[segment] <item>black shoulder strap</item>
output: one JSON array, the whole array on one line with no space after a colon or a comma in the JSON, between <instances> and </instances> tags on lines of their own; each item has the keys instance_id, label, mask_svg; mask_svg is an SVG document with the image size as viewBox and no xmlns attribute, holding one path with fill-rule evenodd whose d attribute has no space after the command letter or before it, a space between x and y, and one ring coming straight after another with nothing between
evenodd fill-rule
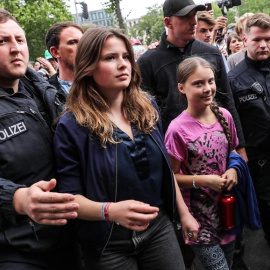
<instances>
[{"instance_id":1,"label":"black shoulder strap","mask_svg":"<svg viewBox=\"0 0 270 270\"><path fill-rule=\"evenodd\" d=\"M42 97L35 87L34 84L30 83L32 82L26 78L22 78L22 82L27 91L28 91L31 93L32 97L35 102L38 109L43 118L47 123L50 127L51 120L45 104Z\"/></svg>"}]
</instances>

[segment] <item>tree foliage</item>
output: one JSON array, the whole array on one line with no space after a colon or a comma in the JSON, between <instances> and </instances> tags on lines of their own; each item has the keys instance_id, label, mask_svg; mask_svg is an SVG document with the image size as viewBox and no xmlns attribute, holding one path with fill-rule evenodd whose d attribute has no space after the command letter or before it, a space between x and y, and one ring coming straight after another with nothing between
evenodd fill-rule
<instances>
[{"instance_id":1,"label":"tree foliage","mask_svg":"<svg viewBox=\"0 0 270 270\"><path fill-rule=\"evenodd\" d=\"M237 18L237 11L236 7L234 7L228 10L225 10L228 20L228 21L227 25L231 23L234 23L235 21L236 16ZM212 2L212 7L214 11L214 15L215 19L221 16L223 16L222 12L220 8L217 3L217 2L213 3Z\"/></svg>"},{"instance_id":2,"label":"tree foliage","mask_svg":"<svg viewBox=\"0 0 270 270\"><path fill-rule=\"evenodd\" d=\"M46 34L48 30L54 23L62 21L66 21L70 20L73 21L73 18L71 14L67 9L66 5L63 1L59 0L0 0L0 7L5 9L9 11L17 19L21 26L25 31L27 39L29 50L30 56L30 60L34 60L40 56L44 56L44 51L46 50L45 39Z\"/></svg>"},{"instance_id":3,"label":"tree foliage","mask_svg":"<svg viewBox=\"0 0 270 270\"><path fill-rule=\"evenodd\" d=\"M156 4L151 7L148 7L147 10L148 10L146 15L140 18L139 23L135 24L130 30L130 32L131 36L140 38L140 39L144 40L144 43L148 45L153 41L156 40L160 40L162 32L164 31L163 14L162 9L162 5L158 5Z\"/></svg>"},{"instance_id":4,"label":"tree foliage","mask_svg":"<svg viewBox=\"0 0 270 270\"><path fill-rule=\"evenodd\" d=\"M228 24L231 23L236 22L239 17L246 13L252 12L253 13L263 13L270 14L270 1L268 0L241 0L241 4L240 6L236 6L230 9L227 13L228 20ZM218 6L217 1L214 3L212 3L213 11L214 9L215 18L219 16L222 16L221 10Z\"/></svg>"},{"instance_id":5,"label":"tree foliage","mask_svg":"<svg viewBox=\"0 0 270 270\"><path fill-rule=\"evenodd\" d=\"M126 34L126 25L125 25L123 16L121 11L120 4L121 0L110 0L108 1L103 3L103 4L105 7L105 8L108 13L112 13L116 15L118 22L120 30L121 28Z\"/></svg>"},{"instance_id":6,"label":"tree foliage","mask_svg":"<svg viewBox=\"0 0 270 270\"><path fill-rule=\"evenodd\" d=\"M238 14L239 17L248 12L257 13L263 13L270 14L270 1L268 0L242 0L241 6L236 7Z\"/></svg>"}]
</instances>

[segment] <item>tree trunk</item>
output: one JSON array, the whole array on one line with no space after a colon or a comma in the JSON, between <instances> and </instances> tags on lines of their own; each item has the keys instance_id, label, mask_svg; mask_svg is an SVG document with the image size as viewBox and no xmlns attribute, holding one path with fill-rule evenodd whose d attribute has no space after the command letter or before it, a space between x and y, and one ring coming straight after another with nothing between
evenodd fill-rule
<instances>
[{"instance_id":1,"label":"tree trunk","mask_svg":"<svg viewBox=\"0 0 270 270\"><path fill-rule=\"evenodd\" d=\"M119 29L120 27L124 32L124 33L126 32L126 28L125 26L123 17L121 12L120 5L120 0L115 0L115 10L117 17L119 25Z\"/></svg>"}]
</instances>

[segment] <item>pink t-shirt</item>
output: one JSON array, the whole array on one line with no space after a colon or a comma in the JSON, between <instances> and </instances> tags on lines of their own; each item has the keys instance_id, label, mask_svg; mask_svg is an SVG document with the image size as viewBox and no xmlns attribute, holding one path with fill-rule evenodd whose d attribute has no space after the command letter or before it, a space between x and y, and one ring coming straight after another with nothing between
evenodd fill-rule
<instances>
[{"instance_id":1,"label":"pink t-shirt","mask_svg":"<svg viewBox=\"0 0 270 270\"><path fill-rule=\"evenodd\" d=\"M169 154L181 162L181 173L192 175L211 175L209 174L221 175L226 171L226 167L228 152L228 141L221 125L218 121L211 125L207 125L200 122L184 111L180 115L171 122L165 136L165 144ZM185 201L190 211L195 218L201 225L196 244L216 244L229 242L233 239L228 238L228 242L224 238L224 232L221 227L220 218L219 202L221 194L209 188L193 189L181 189ZM220 108L228 124L231 134L231 151L235 149L238 144L238 140L234 123L231 115L225 108Z\"/></svg>"}]
</instances>

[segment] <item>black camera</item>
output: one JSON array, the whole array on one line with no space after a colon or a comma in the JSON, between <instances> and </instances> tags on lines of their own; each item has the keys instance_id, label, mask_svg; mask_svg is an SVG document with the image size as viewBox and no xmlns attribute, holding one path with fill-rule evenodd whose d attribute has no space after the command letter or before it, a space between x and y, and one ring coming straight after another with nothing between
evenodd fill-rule
<instances>
[{"instance_id":1,"label":"black camera","mask_svg":"<svg viewBox=\"0 0 270 270\"><path fill-rule=\"evenodd\" d=\"M222 13L226 18L227 13L228 12L226 12L227 11L231 8L235 6L237 6L241 5L241 0L222 0L218 2L218 7L221 8ZM226 11L225 11L225 7L226 9Z\"/></svg>"}]
</instances>

